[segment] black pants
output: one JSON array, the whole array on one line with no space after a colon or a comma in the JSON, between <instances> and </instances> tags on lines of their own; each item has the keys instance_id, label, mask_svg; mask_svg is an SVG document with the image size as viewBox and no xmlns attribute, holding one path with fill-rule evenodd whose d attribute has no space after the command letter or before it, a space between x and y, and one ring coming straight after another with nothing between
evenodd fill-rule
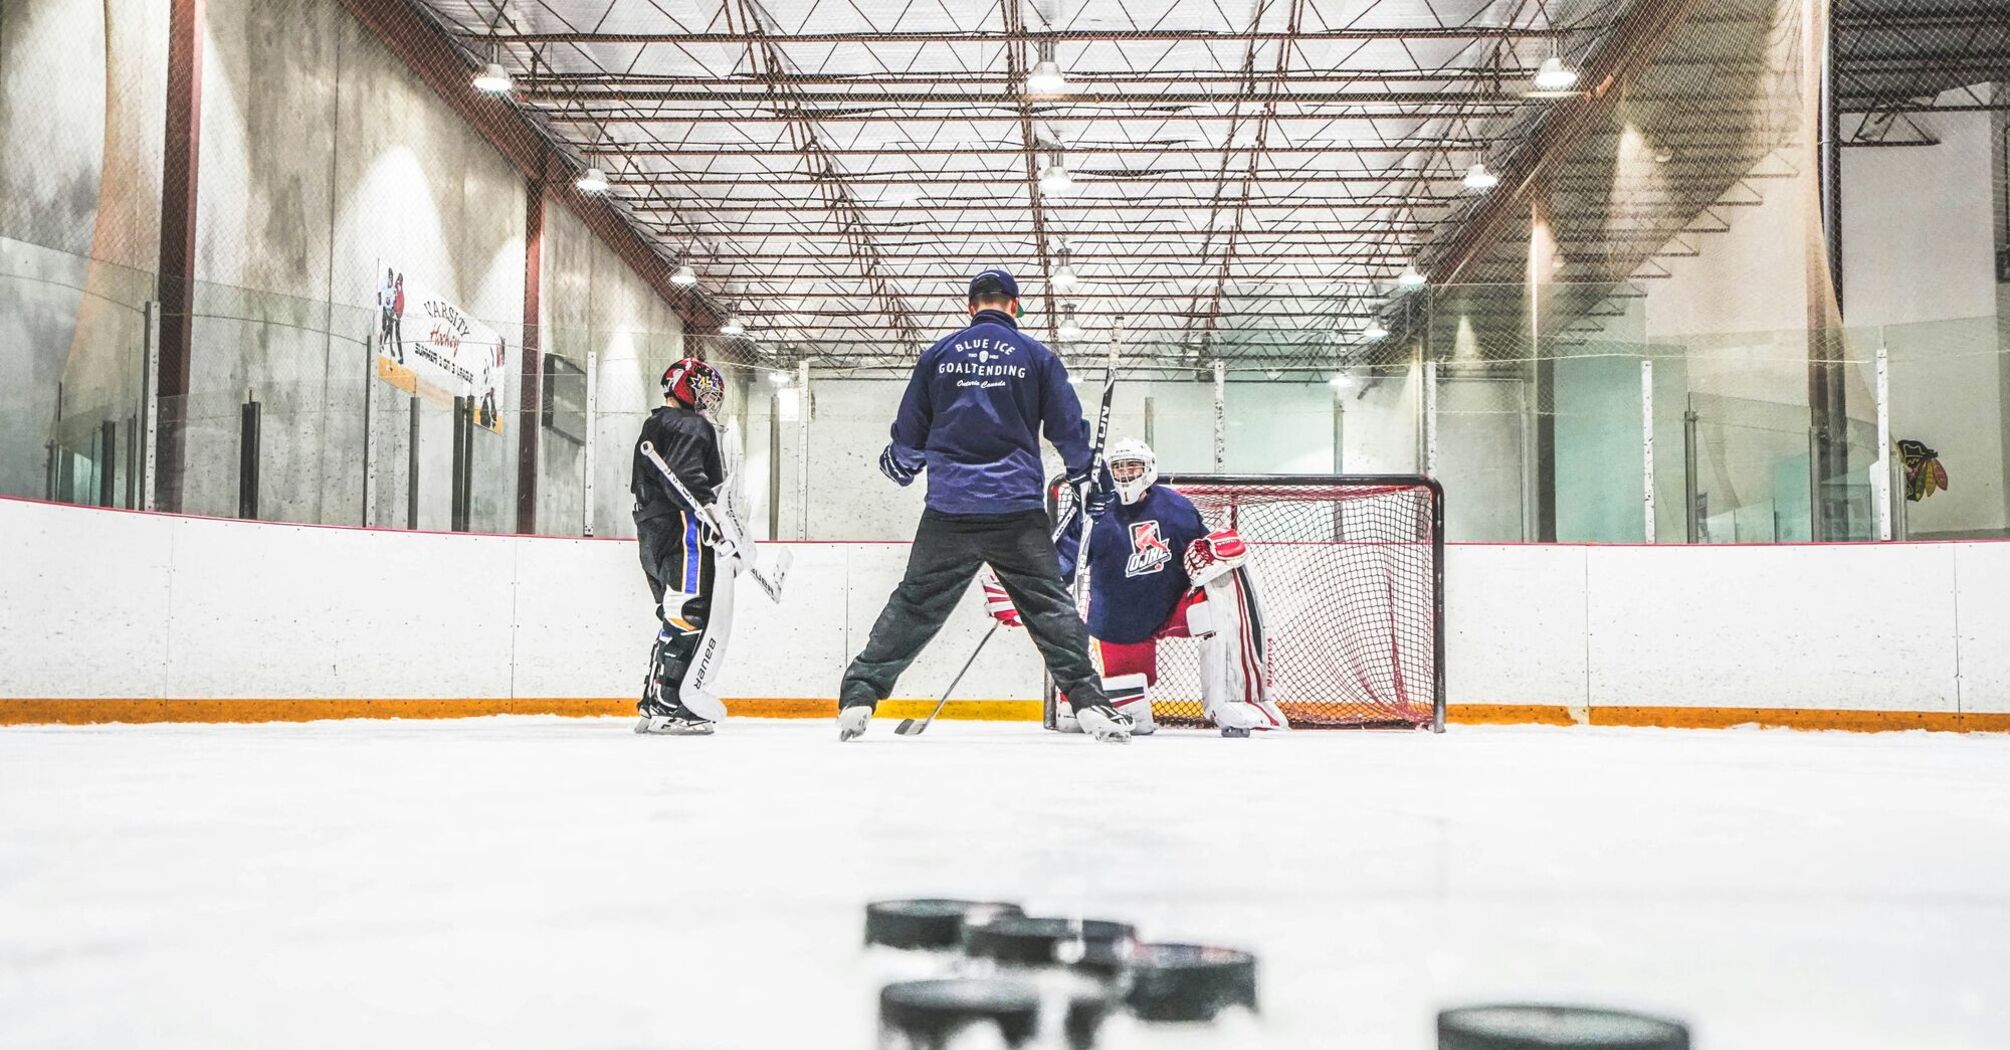
<instances>
[{"instance_id":1,"label":"black pants","mask_svg":"<svg viewBox=\"0 0 2010 1050\"><path fill-rule=\"evenodd\" d=\"M660 628L651 651L650 677L644 700L654 697L667 704L674 701L708 620L715 573L713 550L702 542L698 526L690 516L680 512L637 520L638 545L641 561L656 608Z\"/></svg>"},{"instance_id":2,"label":"black pants","mask_svg":"<svg viewBox=\"0 0 2010 1050\"><path fill-rule=\"evenodd\" d=\"M840 705L873 704L890 696L896 681L945 622L983 564L990 564L1020 613L1059 689L1089 705L1107 702L1089 654L1087 632L1061 576L1046 514L1039 510L1003 515L947 515L928 509L920 520L904 576L875 623L865 648L848 667L840 691Z\"/></svg>"}]
</instances>

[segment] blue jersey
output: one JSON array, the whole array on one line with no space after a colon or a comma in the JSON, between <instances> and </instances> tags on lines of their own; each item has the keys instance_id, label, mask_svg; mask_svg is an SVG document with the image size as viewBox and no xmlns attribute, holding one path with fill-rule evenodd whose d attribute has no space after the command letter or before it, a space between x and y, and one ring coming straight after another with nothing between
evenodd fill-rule
<instances>
[{"instance_id":1,"label":"blue jersey","mask_svg":"<svg viewBox=\"0 0 2010 1050\"><path fill-rule=\"evenodd\" d=\"M1211 532L1190 499L1163 485L1154 485L1134 505L1115 504L1095 521L1090 548L1090 602L1088 620L1089 633L1096 638L1118 644L1143 642L1161 626L1192 587L1183 564L1188 546ZM1079 541L1079 525L1061 538L1060 551L1064 577L1072 579Z\"/></svg>"},{"instance_id":2,"label":"blue jersey","mask_svg":"<svg viewBox=\"0 0 2010 1050\"><path fill-rule=\"evenodd\" d=\"M924 353L914 370L891 429L893 455L906 467L926 469L928 507L946 514L999 514L1041 509L1044 505L1044 473L1039 445L1041 433L1054 444L1071 472L1085 470L1090 459L1088 426L1064 365L1049 348L1019 331L1014 320L1002 311L980 310L969 327L941 340Z\"/></svg>"}]
</instances>

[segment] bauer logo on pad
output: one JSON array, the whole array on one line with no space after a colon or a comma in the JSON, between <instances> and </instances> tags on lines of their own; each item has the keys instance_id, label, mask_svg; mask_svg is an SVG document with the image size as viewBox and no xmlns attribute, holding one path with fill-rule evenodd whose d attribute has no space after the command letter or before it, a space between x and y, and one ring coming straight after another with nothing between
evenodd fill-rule
<instances>
[{"instance_id":1,"label":"bauer logo on pad","mask_svg":"<svg viewBox=\"0 0 2010 1050\"><path fill-rule=\"evenodd\" d=\"M1132 577L1157 573L1172 560L1171 552L1161 533L1160 525L1157 520L1148 520L1131 524L1130 531L1132 550L1126 565L1126 577Z\"/></svg>"}]
</instances>

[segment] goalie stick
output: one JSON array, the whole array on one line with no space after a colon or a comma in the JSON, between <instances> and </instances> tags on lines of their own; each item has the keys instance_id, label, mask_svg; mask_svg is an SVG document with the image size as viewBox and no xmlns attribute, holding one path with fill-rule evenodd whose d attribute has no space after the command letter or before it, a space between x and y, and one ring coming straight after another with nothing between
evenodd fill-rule
<instances>
[{"instance_id":1,"label":"goalie stick","mask_svg":"<svg viewBox=\"0 0 2010 1050\"><path fill-rule=\"evenodd\" d=\"M756 562L753 544L746 543L746 552L742 552L743 534L736 520L722 521L713 505L701 505L682 481L661 457L650 442L644 441L639 446L641 452L662 474L677 494L717 539L711 544L728 557L737 561L750 575L771 601L779 603L786 574L791 560L786 549L778 555L772 571Z\"/></svg>"},{"instance_id":2,"label":"goalie stick","mask_svg":"<svg viewBox=\"0 0 2010 1050\"><path fill-rule=\"evenodd\" d=\"M894 730L897 735L919 735L931 725L936 716L940 714L954 690L977 657L1001 624L994 622L991 628L982 638L962 667L945 690L937 705L926 718L917 720L913 718L903 719Z\"/></svg>"}]
</instances>

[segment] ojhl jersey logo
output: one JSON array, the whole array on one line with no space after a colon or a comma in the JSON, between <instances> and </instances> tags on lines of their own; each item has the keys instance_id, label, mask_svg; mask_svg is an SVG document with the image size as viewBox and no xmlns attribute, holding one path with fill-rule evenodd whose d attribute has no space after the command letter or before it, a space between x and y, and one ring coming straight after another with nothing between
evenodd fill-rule
<instances>
[{"instance_id":1,"label":"ojhl jersey logo","mask_svg":"<svg viewBox=\"0 0 2010 1050\"><path fill-rule=\"evenodd\" d=\"M1130 529L1132 551L1127 560L1126 577L1133 577L1157 573L1173 559L1170 550L1162 536L1159 521L1147 520L1131 524Z\"/></svg>"}]
</instances>

